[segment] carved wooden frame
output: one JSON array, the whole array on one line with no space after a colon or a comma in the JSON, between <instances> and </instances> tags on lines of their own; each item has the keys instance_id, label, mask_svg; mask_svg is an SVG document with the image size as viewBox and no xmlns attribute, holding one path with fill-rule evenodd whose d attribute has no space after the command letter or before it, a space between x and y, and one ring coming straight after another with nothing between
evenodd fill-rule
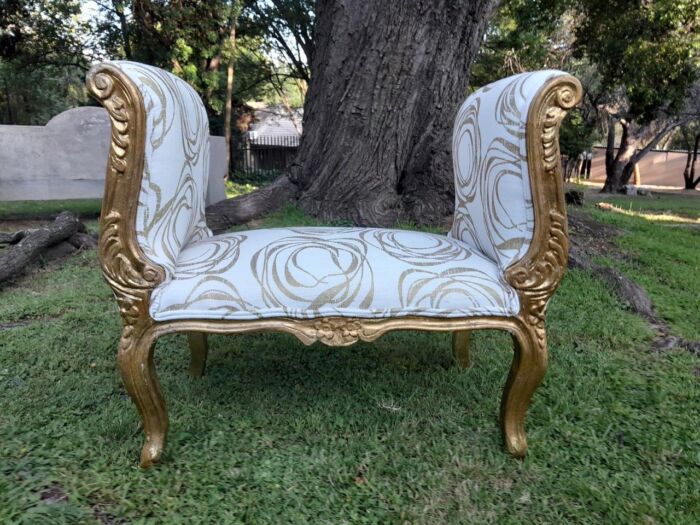
<instances>
[{"instance_id":1,"label":"carved wooden frame","mask_svg":"<svg viewBox=\"0 0 700 525\"><path fill-rule=\"evenodd\" d=\"M452 331L453 351L460 366L468 365L469 330L490 328L504 329L511 333L515 344L514 358L502 398L500 419L507 450L516 457L523 457L527 449L524 421L530 399L546 371L547 353L545 314L547 303L563 276L567 262L568 241L558 139L559 127L566 113L581 98L581 85L571 76L555 77L542 87L529 109L527 124L528 163L535 216L533 241L524 257L506 269L505 278L519 293L521 310L516 317L489 316L458 318L408 317L373 319L331 317L311 319L276 318L246 321L183 320L162 322L154 321L149 314L150 293L166 277L163 268L149 261L137 243L135 228L136 210L143 172L146 128L144 103L139 90L121 70L109 64L98 64L87 75L88 90L107 109L111 122L111 142L102 208L99 253L103 274L115 294L123 321L123 329L118 352L118 362L124 383L142 418L146 437L141 454L141 466L145 468L158 461L165 443L168 424L167 412L153 363L153 344L160 335L176 332L188 332L192 358L189 372L199 376L203 371L207 352L206 333L237 333L275 331L291 333L308 345L318 341L331 346L345 346L361 340L372 341L391 330Z\"/></svg>"}]
</instances>

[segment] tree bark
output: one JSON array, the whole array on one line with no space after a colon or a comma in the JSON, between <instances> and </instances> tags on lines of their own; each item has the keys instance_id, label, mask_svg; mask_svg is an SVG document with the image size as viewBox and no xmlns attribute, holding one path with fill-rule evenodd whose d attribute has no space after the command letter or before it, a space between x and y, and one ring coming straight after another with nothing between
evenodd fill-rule
<instances>
[{"instance_id":1,"label":"tree bark","mask_svg":"<svg viewBox=\"0 0 700 525\"><path fill-rule=\"evenodd\" d=\"M128 61L133 59L133 55L131 47L131 40L128 20L125 13L123 1L119 0L113 0L112 5L113 5L113 9L119 21L124 50L125 57Z\"/></svg>"},{"instance_id":2,"label":"tree bark","mask_svg":"<svg viewBox=\"0 0 700 525\"><path fill-rule=\"evenodd\" d=\"M234 74L234 54L236 39L236 22L237 16L232 13L228 45L230 54L227 65L227 81L225 105L224 124L224 128L225 142L227 147L226 162L226 171L227 177L230 172L231 166L231 158L233 145L232 140L232 114L233 96Z\"/></svg>"},{"instance_id":3,"label":"tree bark","mask_svg":"<svg viewBox=\"0 0 700 525\"><path fill-rule=\"evenodd\" d=\"M698 150L700 146L700 133L696 133L692 150L689 148L687 156L687 160L683 175L685 184L684 189L691 190L695 189L700 182L700 176L695 180L695 167L698 155Z\"/></svg>"},{"instance_id":4,"label":"tree bark","mask_svg":"<svg viewBox=\"0 0 700 525\"><path fill-rule=\"evenodd\" d=\"M28 265L36 260L44 251L84 230L84 226L75 215L68 212L63 212L57 216L54 222L45 227L20 232L1 238L0 242L10 245L0 251L0 282L22 272ZM77 237L74 242L82 242Z\"/></svg>"},{"instance_id":5,"label":"tree bark","mask_svg":"<svg viewBox=\"0 0 700 525\"><path fill-rule=\"evenodd\" d=\"M209 206L206 210L206 223L214 233L219 233L234 225L245 223L260 217L277 209L295 199L297 195L297 186L289 180L288 176L281 176L271 184L257 191L231 199L224 200Z\"/></svg>"},{"instance_id":6,"label":"tree bark","mask_svg":"<svg viewBox=\"0 0 700 525\"><path fill-rule=\"evenodd\" d=\"M693 119L692 115L666 124L657 122L652 123L640 129L623 119L619 120L623 130L619 148L615 156L614 151L614 134L611 141L610 130L609 131L606 152L606 179L601 193L616 193L623 192L634 172L634 166L674 129ZM641 149L640 144L645 144Z\"/></svg>"},{"instance_id":7,"label":"tree bark","mask_svg":"<svg viewBox=\"0 0 700 525\"><path fill-rule=\"evenodd\" d=\"M360 2L348 0L318 0L315 33L315 49L311 62L312 74L304 109L303 133L298 154L290 170L290 177L301 190L299 205L305 212L325 220L349 219L360 225L390 225L400 218L420 223L436 223L453 211L454 187L450 152L451 132L456 111L467 93L470 67L477 53L489 17L498 0L475 0L471 2L448 0L397 2Z\"/></svg>"}]
</instances>

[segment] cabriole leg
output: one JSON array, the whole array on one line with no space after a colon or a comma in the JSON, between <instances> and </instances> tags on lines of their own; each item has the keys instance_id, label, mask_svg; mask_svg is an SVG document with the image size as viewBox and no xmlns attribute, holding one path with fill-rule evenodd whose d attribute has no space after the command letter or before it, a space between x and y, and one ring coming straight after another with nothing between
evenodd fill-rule
<instances>
[{"instance_id":1,"label":"cabriole leg","mask_svg":"<svg viewBox=\"0 0 700 525\"><path fill-rule=\"evenodd\" d=\"M189 374L193 377L202 377L205 371L208 349L207 334L203 332L188 332L188 340L191 356L189 368Z\"/></svg>"},{"instance_id":2,"label":"cabriole leg","mask_svg":"<svg viewBox=\"0 0 700 525\"><path fill-rule=\"evenodd\" d=\"M531 397L541 381L546 371L548 358L546 336L543 328L539 330L534 327L519 324L513 335L514 347L514 357L502 398L500 419L506 448L511 455L520 458L525 457L527 450L527 442L524 422L526 413Z\"/></svg>"},{"instance_id":3,"label":"cabriole leg","mask_svg":"<svg viewBox=\"0 0 700 525\"><path fill-rule=\"evenodd\" d=\"M471 335L470 331L464 330L466 331L457 331L453 332L452 343L453 356L459 368L466 368L470 366L471 362L470 355Z\"/></svg>"},{"instance_id":4,"label":"cabriole leg","mask_svg":"<svg viewBox=\"0 0 700 525\"><path fill-rule=\"evenodd\" d=\"M123 331L118 356L118 363L126 390L137 407L142 419L145 436L145 442L142 449L140 462L141 468L148 468L159 460L165 443L168 427L168 416L158 379L156 375L153 358L154 337L148 329L141 329L137 326L126 326Z\"/></svg>"}]
</instances>

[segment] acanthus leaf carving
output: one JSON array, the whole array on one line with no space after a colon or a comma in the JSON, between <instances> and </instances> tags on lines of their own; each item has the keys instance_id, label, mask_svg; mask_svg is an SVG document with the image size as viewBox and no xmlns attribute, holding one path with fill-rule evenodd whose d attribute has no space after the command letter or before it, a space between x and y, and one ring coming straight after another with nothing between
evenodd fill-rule
<instances>
[{"instance_id":1,"label":"acanthus leaf carving","mask_svg":"<svg viewBox=\"0 0 700 525\"><path fill-rule=\"evenodd\" d=\"M148 310L151 290L164 279L165 274L162 268L149 262L136 241L135 216L143 169L143 162L145 134L145 111L139 90L117 67L109 64L98 64L88 74L87 83L89 91L107 110L111 125L111 138L98 248L103 275L111 287L117 300L124 327L119 349L129 349L135 337L153 323Z\"/></svg>"},{"instance_id":2,"label":"acanthus leaf carving","mask_svg":"<svg viewBox=\"0 0 700 525\"><path fill-rule=\"evenodd\" d=\"M341 318L322 318L314 321L312 327L313 333L309 334L312 338L330 346L344 346L352 344L362 338L362 324L357 319Z\"/></svg>"},{"instance_id":3,"label":"acanthus leaf carving","mask_svg":"<svg viewBox=\"0 0 700 525\"><path fill-rule=\"evenodd\" d=\"M544 325L547 303L561 281L567 264L568 242L566 211L562 195L559 138L559 129L567 111L579 102L582 91L579 82L572 77L557 77L551 84L545 87L534 104L528 120L528 153L534 206L537 211L535 218L535 234L528 255L506 270L506 280L518 291L521 301L521 317L532 329L539 345L544 347L546 338Z\"/></svg>"}]
</instances>

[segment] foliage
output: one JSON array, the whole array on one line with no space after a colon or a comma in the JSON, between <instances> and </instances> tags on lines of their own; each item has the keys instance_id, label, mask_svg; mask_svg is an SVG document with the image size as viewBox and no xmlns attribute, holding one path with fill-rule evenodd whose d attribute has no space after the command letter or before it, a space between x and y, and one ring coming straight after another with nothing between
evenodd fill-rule
<instances>
[{"instance_id":1,"label":"foliage","mask_svg":"<svg viewBox=\"0 0 700 525\"><path fill-rule=\"evenodd\" d=\"M243 30L252 35L256 35L264 39L268 53L276 58L285 62L290 76L308 82L310 78L309 62L314 50L313 27L315 15L315 0L248 0L244 4L241 16L241 26Z\"/></svg>"},{"instance_id":2,"label":"foliage","mask_svg":"<svg viewBox=\"0 0 700 525\"><path fill-rule=\"evenodd\" d=\"M504 0L491 21L485 40L471 73L471 82L473 86L482 86L499 79L519 72L548 68L561 68L568 60L571 50L571 31L574 20L567 10L571 0Z\"/></svg>"},{"instance_id":3,"label":"foliage","mask_svg":"<svg viewBox=\"0 0 700 525\"><path fill-rule=\"evenodd\" d=\"M589 76L590 67L586 60L573 58L573 35L578 19L573 9L573 0L505 0L501 4L491 23L478 57L472 69L471 82L474 87L481 86L516 73L541 69L566 69L581 78ZM584 107L570 112L562 125L560 140L562 153L574 158L581 152L590 150L599 133L594 108Z\"/></svg>"},{"instance_id":4,"label":"foliage","mask_svg":"<svg viewBox=\"0 0 700 525\"><path fill-rule=\"evenodd\" d=\"M571 111L562 124L560 132L560 147L561 153L573 158L577 157L581 152L590 151L595 141L599 135L599 129L593 119L586 119L582 111L577 109Z\"/></svg>"},{"instance_id":5,"label":"foliage","mask_svg":"<svg viewBox=\"0 0 700 525\"><path fill-rule=\"evenodd\" d=\"M676 115L683 109L686 96L698 75L698 62L700 47L700 0L658 0L641 2L628 0L580 0L576 3L582 15L576 30L576 51L588 57L596 65L604 87L612 92L620 92L625 98L625 117L647 123L659 117L660 113Z\"/></svg>"},{"instance_id":6,"label":"foliage","mask_svg":"<svg viewBox=\"0 0 700 525\"><path fill-rule=\"evenodd\" d=\"M245 183L235 182L231 180L225 180L225 188L226 198L233 198L247 194L252 192L258 189L258 186L249 183Z\"/></svg>"},{"instance_id":7,"label":"foliage","mask_svg":"<svg viewBox=\"0 0 700 525\"><path fill-rule=\"evenodd\" d=\"M598 130L607 129L610 133L606 189L614 191L625 185L633 170L634 164L690 114L698 115L693 88L698 78L700 0L610 0L504 0L492 23L480 55L473 69L472 82L477 86L513 73L554 67L567 70L583 81L584 97L580 116L572 115L565 123L562 132L562 149L570 154L589 148L591 143L601 137ZM614 140L618 127L623 130L621 138ZM620 147L617 153L612 150L618 143Z\"/></svg>"},{"instance_id":8,"label":"foliage","mask_svg":"<svg viewBox=\"0 0 700 525\"><path fill-rule=\"evenodd\" d=\"M0 124L44 124L54 115L66 109L86 103L86 99L82 84L89 57L85 51L85 43L88 24L79 17L81 6L79 0L30 0L26 1L10 0L0 2Z\"/></svg>"},{"instance_id":9,"label":"foliage","mask_svg":"<svg viewBox=\"0 0 700 525\"><path fill-rule=\"evenodd\" d=\"M103 0L95 3L84 0L10 0L0 3L0 123L44 124L54 115L66 109L90 102L83 87L84 73L92 62L104 59L130 59L157 66L173 72L194 86L202 97L209 114L212 132L222 134L226 81L226 63L232 54L235 60L234 103L238 113L245 111L244 101L254 99L298 107L306 87L294 80L289 68L270 42L279 31L287 38L290 32L279 25L275 16L282 17L297 30L304 19L308 25L312 22L312 13L294 10L311 8L308 2L276 2L275 10L263 9L265 17L252 24L249 14L237 32L235 50L230 44L230 30L237 25L241 9L250 14L251 2L238 0L212 0L205 2L122 0Z\"/></svg>"}]
</instances>

